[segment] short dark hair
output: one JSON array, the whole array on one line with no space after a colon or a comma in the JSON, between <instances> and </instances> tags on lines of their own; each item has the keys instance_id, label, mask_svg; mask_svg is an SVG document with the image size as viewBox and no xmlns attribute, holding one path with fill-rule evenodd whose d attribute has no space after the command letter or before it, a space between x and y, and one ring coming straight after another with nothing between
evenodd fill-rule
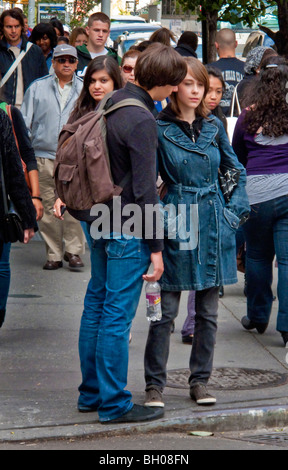
<instances>
[{"instance_id":1,"label":"short dark hair","mask_svg":"<svg viewBox=\"0 0 288 470\"><path fill-rule=\"evenodd\" d=\"M69 44L69 38L66 36L58 36L57 39L57 46L60 42L61 43Z\"/></svg>"},{"instance_id":2,"label":"short dark hair","mask_svg":"<svg viewBox=\"0 0 288 470\"><path fill-rule=\"evenodd\" d=\"M14 9L4 10L0 17L0 33L2 33L4 35L3 25L4 27L4 19L9 16L10 17L14 19L19 21L20 25L21 25L22 33L24 32L24 27L25 27L24 23L24 19L23 15L19 10L18 8L12 8Z\"/></svg>"},{"instance_id":3,"label":"short dark hair","mask_svg":"<svg viewBox=\"0 0 288 470\"><path fill-rule=\"evenodd\" d=\"M105 13L101 12L97 12L91 15L90 16L88 20L88 27L92 26L93 22L96 21L100 21L109 25L109 29L110 27L110 19Z\"/></svg>"},{"instance_id":4,"label":"short dark hair","mask_svg":"<svg viewBox=\"0 0 288 470\"><path fill-rule=\"evenodd\" d=\"M144 88L149 91L156 86L164 86L168 85L175 86L182 82L187 73L187 65L181 56L170 46L159 43L150 44L147 49L143 51L137 60L135 67L135 80Z\"/></svg>"},{"instance_id":5,"label":"short dark hair","mask_svg":"<svg viewBox=\"0 0 288 470\"><path fill-rule=\"evenodd\" d=\"M198 44L198 38L197 34L191 31L187 31L183 32L178 41L177 45L185 44L190 46L195 51L197 50Z\"/></svg>"},{"instance_id":6,"label":"short dark hair","mask_svg":"<svg viewBox=\"0 0 288 470\"><path fill-rule=\"evenodd\" d=\"M35 44L37 43L35 42L43 38L43 36L47 35L47 36L50 40L51 45L51 49L55 47L57 43L57 38L55 30L52 24L50 23L38 23L33 29L31 35L30 41Z\"/></svg>"},{"instance_id":7,"label":"short dark hair","mask_svg":"<svg viewBox=\"0 0 288 470\"><path fill-rule=\"evenodd\" d=\"M142 52L149 46L152 44L152 41L148 40L144 40L139 43L135 45L135 44L131 46L129 50L133 49Z\"/></svg>"}]
</instances>

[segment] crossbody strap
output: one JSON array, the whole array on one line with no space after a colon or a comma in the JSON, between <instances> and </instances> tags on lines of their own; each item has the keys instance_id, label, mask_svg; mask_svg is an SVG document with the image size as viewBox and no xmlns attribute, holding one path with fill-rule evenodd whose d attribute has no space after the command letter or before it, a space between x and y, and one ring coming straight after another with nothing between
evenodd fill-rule
<instances>
[{"instance_id":1,"label":"crossbody strap","mask_svg":"<svg viewBox=\"0 0 288 470\"><path fill-rule=\"evenodd\" d=\"M8 210L7 197L5 183L3 165L2 161L2 157L0 154L1 176L1 180L2 192L3 200L4 212L6 216L8 214Z\"/></svg>"},{"instance_id":2,"label":"crossbody strap","mask_svg":"<svg viewBox=\"0 0 288 470\"><path fill-rule=\"evenodd\" d=\"M230 117L232 117L234 116L235 102L237 106L238 116L241 114L241 109L238 96L237 90L238 84L237 85L234 90L231 103L231 112Z\"/></svg>"},{"instance_id":3,"label":"crossbody strap","mask_svg":"<svg viewBox=\"0 0 288 470\"><path fill-rule=\"evenodd\" d=\"M17 67L31 47L32 47L33 43L29 42L28 41L25 52L23 49L17 58L12 64L2 79L0 83L0 88L3 87Z\"/></svg>"}]
</instances>

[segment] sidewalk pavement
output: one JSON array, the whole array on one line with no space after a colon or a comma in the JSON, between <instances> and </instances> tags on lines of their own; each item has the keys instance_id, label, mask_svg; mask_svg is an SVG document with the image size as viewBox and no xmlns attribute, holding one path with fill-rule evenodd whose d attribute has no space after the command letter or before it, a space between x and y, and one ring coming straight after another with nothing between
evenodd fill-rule
<instances>
[{"instance_id":1,"label":"sidewalk pavement","mask_svg":"<svg viewBox=\"0 0 288 470\"><path fill-rule=\"evenodd\" d=\"M1 403L0 412L0 441L20 441L51 438L94 436L109 436L118 434L155 431L186 431L197 430L219 432L288 425L288 365L286 361L288 350L284 348L281 336L275 329L278 301L274 302L270 325L264 335L245 331L239 322L246 313L246 299L243 294L244 279L240 272L238 284L225 287L225 295L219 302L219 324L213 371L209 389L217 398L217 405L201 408L191 400L187 383L190 347L181 342L181 329L186 316L187 292L183 293L175 330L171 337L168 385L164 391L165 414L162 419L141 424L103 425L99 423L97 413L82 414L77 411L78 386L81 380L78 354L78 335L84 297L90 274L89 251L83 258L86 267L76 272L70 271L66 262L62 269L52 272L41 270L46 260L43 241L35 241L26 246L19 244L13 246L11 255L12 279L6 320L0 332L0 365L1 369L0 390ZM143 369L143 357L148 328L148 323L145 317L145 301L143 293L132 329L132 341L130 345L130 360L128 388L132 392L135 403L143 404L145 387ZM277 282L277 268L273 279Z\"/></svg>"}]
</instances>

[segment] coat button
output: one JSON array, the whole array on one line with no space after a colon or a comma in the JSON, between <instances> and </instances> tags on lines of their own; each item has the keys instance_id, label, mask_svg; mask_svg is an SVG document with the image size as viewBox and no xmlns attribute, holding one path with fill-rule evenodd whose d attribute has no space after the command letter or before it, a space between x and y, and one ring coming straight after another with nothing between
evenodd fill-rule
<instances>
[{"instance_id":1,"label":"coat button","mask_svg":"<svg viewBox=\"0 0 288 470\"><path fill-rule=\"evenodd\" d=\"M183 162L185 165L189 162L185 159L184 158Z\"/></svg>"}]
</instances>

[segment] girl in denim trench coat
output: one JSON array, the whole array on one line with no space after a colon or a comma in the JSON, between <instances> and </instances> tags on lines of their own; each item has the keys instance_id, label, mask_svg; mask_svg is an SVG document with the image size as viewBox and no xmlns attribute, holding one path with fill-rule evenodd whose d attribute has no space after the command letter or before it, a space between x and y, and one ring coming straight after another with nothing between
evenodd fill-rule
<instances>
[{"instance_id":1,"label":"girl in denim trench coat","mask_svg":"<svg viewBox=\"0 0 288 470\"><path fill-rule=\"evenodd\" d=\"M214 116L207 117L204 101L205 96L209 88L209 78L204 66L195 58L185 58L188 72L185 79L178 87L178 91L171 96L171 102L158 117L159 148L158 153L160 174L167 187L167 193L162 202L165 207L165 224L164 272L160 282L162 290L162 319L158 322L151 323L145 353L146 406L163 406L162 393L166 383L166 366L168 358L171 326L177 314L182 290L196 290L196 319L194 338L190 361L190 396L200 405L216 403L216 399L207 393L206 385L212 372L214 347L216 336L219 286L237 282L236 251L236 243L235 234L239 224L249 214L249 204L245 189L246 179L245 169L238 161L229 142L222 123ZM223 171L230 168L239 169L240 176L229 203L226 204L218 182L219 167Z\"/></svg>"}]
</instances>

